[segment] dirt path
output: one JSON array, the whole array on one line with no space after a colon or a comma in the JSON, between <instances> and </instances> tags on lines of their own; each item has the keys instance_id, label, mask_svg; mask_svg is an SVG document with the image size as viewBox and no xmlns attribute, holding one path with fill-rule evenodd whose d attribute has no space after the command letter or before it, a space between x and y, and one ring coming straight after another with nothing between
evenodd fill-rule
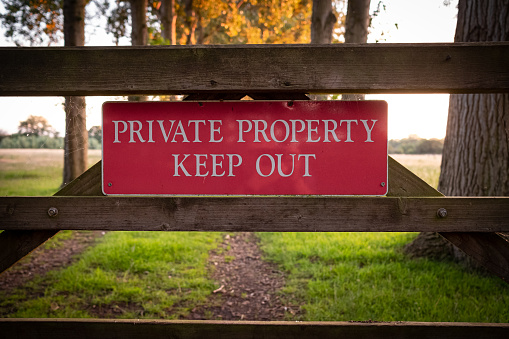
<instances>
[{"instance_id":1,"label":"dirt path","mask_svg":"<svg viewBox=\"0 0 509 339\"><path fill-rule=\"evenodd\" d=\"M21 286L34 277L46 274L49 270L56 270L70 265L76 258L78 254L82 253L85 249L94 244L96 239L102 236L105 233L98 231L88 232L78 231L73 233L72 237L61 241L61 244L53 248L46 248L42 246L37 249L12 267L0 274L0 290L5 291L9 291Z\"/></svg>"},{"instance_id":2,"label":"dirt path","mask_svg":"<svg viewBox=\"0 0 509 339\"><path fill-rule=\"evenodd\" d=\"M257 243L259 239L252 233L238 233L225 236L223 243L209 256L209 264L211 268L211 277L222 285L212 295L206 305L199 306L192 310L189 319L253 320L283 320L286 313L295 314L299 310L298 306L291 307L282 303L278 293L285 283L283 273L277 270L275 266L261 260L261 252Z\"/></svg>"},{"instance_id":3,"label":"dirt path","mask_svg":"<svg viewBox=\"0 0 509 339\"><path fill-rule=\"evenodd\" d=\"M278 293L285 284L283 273L277 270L276 266L262 260L257 237L252 233L236 233L232 235L226 235L218 248L210 254L209 261L210 277L219 283L219 288L213 292L205 304L195 307L186 319L247 320L283 320L287 314L295 315L300 311L298 306L283 305ZM12 268L0 275L0 290L9 291L21 286L37 275L43 275L49 271L63 268L74 262L80 253L94 244L96 239L104 234L103 232L75 232L71 238L63 240L61 245L56 248L39 248ZM40 286L42 291L46 287ZM13 310L4 310L8 313Z\"/></svg>"}]
</instances>

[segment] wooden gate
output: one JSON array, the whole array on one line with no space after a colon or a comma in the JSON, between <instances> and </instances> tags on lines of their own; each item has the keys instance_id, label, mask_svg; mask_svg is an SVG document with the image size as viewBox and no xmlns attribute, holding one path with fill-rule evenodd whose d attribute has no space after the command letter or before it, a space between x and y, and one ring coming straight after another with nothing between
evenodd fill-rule
<instances>
[{"instance_id":1,"label":"wooden gate","mask_svg":"<svg viewBox=\"0 0 509 339\"><path fill-rule=\"evenodd\" d=\"M509 43L487 43L345 45L277 45L138 47L0 48L0 96L73 96L152 94L185 94L189 100L238 100L247 95L256 100L305 100L308 93L486 93L509 92ZM389 157L388 197L256 198L219 198L102 197L101 188L101 167L99 163L51 197L0 197L0 228L6 230L0 234L0 272L5 270L60 230L248 231L381 232L408 231L433 231L439 233L509 283L509 243L497 233L509 231L509 199L502 197L468 198L447 198ZM45 319L0 319L2 337L30 338L109 337L151 337L198 338L213 335L219 338L342 337L398 338L408 337L509 338L509 324L435 323L275 322Z\"/></svg>"}]
</instances>

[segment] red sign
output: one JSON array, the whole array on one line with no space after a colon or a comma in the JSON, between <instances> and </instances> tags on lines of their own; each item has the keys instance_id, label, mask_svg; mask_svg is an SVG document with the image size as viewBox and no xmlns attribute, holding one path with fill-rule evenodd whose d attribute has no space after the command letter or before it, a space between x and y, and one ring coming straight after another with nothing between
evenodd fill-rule
<instances>
[{"instance_id":1,"label":"red sign","mask_svg":"<svg viewBox=\"0 0 509 339\"><path fill-rule=\"evenodd\" d=\"M268 102L238 101L234 102L108 102L103 105L103 193L110 195L299 195L385 195L387 190L387 103L382 101L360 101L356 102L336 101L274 101Z\"/></svg>"}]
</instances>

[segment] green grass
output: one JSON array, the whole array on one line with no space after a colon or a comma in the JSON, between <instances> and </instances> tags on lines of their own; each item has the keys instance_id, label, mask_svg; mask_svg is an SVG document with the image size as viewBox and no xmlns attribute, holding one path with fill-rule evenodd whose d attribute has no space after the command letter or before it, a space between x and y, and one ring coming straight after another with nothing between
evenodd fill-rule
<instances>
[{"instance_id":1,"label":"green grass","mask_svg":"<svg viewBox=\"0 0 509 339\"><path fill-rule=\"evenodd\" d=\"M63 154L63 150L17 149L0 149L0 196L47 196L52 195L57 192L62 183ZM90 166L100 160L100 151L90 150L88 162Z\"/></svg>"},{"instance_id":2,"label":"green grass","mask_svg":"<svg viewBox=\"0 0 509 339\"><path fill-rule=\"evenodd\" d=\"M287 274L284 296L291 304L303 304L304 314L301 320L370 321L408 321L509 322L509 286L499 278L487 277L450 262L435 262L424 259L411 260L404 256L400 249L416 235L411 233L260 233L262 248L267 259L278 264Z\"/></svg>"},{"instance_id":3,"label":"green grass","mask_svg":"<svg viewBox=\"0 0 509 339\"><path fill-rule=\"evenodd\" d=\"M467 269L453 262L437 262L425 259L411 260L402 253L403 246L413 240L417 233L258 233L266 259L278 264L287 275L283 296L290 304L303 305L304 313L297 318L302 320L409 321L482 322L509 322L509 286L500 279ZM407 155L395 155L397 160L435 188L438 184L441 157L434 155L413 156Z\"/></svg>"},{"instance_id":4,"label":"green grass","mask_svg":"<svg viewBox=\"0 0 509 339\"><path fill-rule=\"evenodd\" d=\"M0 316L15 317L108 317L131 318L176 318L186 315L191 308L204 301L209 294L218 287L208 278L207 265L208 251L217 247L221 233L112 232L105 235L96 246L90 248L72 265L62 270L50 271L47 275L30 280L22 287L8 293L0 290ZM0 196L21 195L31 196L50 195L57 191L61 183L63 151L59 150L0 150ZM59 248L64 240L72 237L73 231L62 231L45 244L45 248ZM94 151L89 153L89 166L101 159L100 152Z\"/></svg>"},{"instance_id":5,"label":"green grass","mask_svg":"<svg viewBox=\"0 0 509 339\"><path fill-rule=\"evenodd\" d=\"M7 296L0 295L0 310L9 317L105 317L128 318L157 318L176 319L187 314L194 306L205 301L207 297L217 286L207 278L207 265L208 251L216 247L221 234L215 233L173 233L151 232L112 232L105 235L98 245L87 250L76 263L60 271L53 271L44 277L31 281L24 287ZM41 296L24 300L27 292Z\"/></svg>"},{"instance_id":6,"label":"green grass","mask_svg":"<svg viewBox=\"0 0 509 339\"><path fill-rule=\"evenodd\" d=\"M281 297L292 305L302 305L303 313L295 318L303 320L367 320L509 322L509 287L498 278L485 276L450 262L435 262L423 259L411 260L402 255L402 247L416 236L412 233L260 233L261 245L266 259L276 263L286 274L286 284ZM12 317L80 317L177 318L184 315L194 306L205 301L208 295L219 286L209 279L206 268L208 251L216 247L221 235L216 233L112 232L103 237L98 245L87 250L76 263L62 270L50 272L47 276L36 278L11 293L0 292L0 315ZM54 193L60 184L61 170L60 153L46 153L42 150L10 153L0 149L0 195L48 195ZM438 182L440 157L399 156L395 158L433 186ZM49 243L57 247L62 244L58 238ZM10 188L4 181L19 181ZM73 232L67 232L59 237L65 238L71 236Z\"/></svg>"}]
</instances>

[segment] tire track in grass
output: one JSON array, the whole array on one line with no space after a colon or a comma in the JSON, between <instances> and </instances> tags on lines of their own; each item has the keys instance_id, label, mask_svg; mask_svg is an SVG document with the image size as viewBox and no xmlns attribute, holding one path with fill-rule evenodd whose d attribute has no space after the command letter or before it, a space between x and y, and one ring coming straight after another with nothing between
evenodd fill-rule
<instances>
[{"instance_id":1,"label":"tire track in grass","mask_svg":"<svg viewBox=\"0 0 509 339\"><path fill-rule=\"evenodd\" d=\"M210 253L209 264L211 271L211 277L220 284L205 304L195 307L187 317L189 319L250 320L272 321L285 319L288 315L295 315L299 310L298 306L285 305L281 299L279 292L285 283L284 276L275 265L266 262L261 259L262 253L257 244L259 240L254 233L237 233L226 235L218 249Z\"/></svg>"}]
</instances>

